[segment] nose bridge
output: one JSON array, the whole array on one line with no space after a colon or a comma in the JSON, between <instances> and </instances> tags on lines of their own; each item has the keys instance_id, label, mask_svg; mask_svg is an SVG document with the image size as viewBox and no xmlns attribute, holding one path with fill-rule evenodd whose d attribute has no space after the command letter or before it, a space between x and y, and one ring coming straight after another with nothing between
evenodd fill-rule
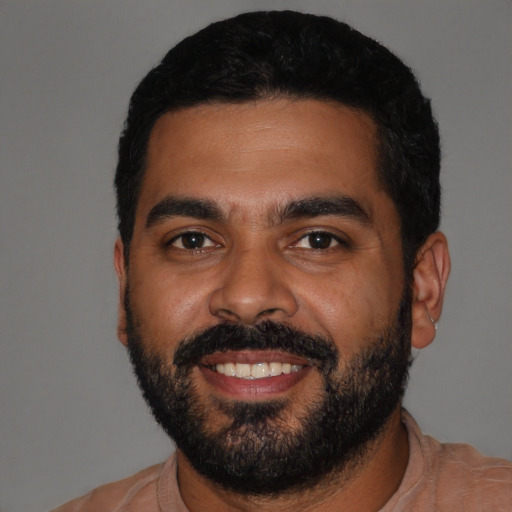
<instances>
[{"instance_id":1,"label":"nose bridge","mask_svg":"<svg viewBox=\"0 0 512 512\"><path fill-rule=\"evenodd\" d=\"M222 275L219 286L213 293L210 300L210 310L212 314L225 320L253 324L263 320L270 320L281 321L293 315L296 311L297 307L295 299L291 290L287 285L280 263L280 258L267 248L251 246L243 248L233 249Z\"/></svg>"}]
</instances>

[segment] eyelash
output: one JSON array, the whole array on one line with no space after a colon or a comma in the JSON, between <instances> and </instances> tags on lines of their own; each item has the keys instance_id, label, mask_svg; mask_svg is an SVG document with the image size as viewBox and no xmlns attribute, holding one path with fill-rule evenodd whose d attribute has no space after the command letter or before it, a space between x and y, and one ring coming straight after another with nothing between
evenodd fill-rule
<instances>
[{"instance_id":1,"label":"eyelash","mask_svg":"<svg viewBox=\"0 0 512 512\"><path fill-rule=\"evenodd\" d=\"M309 248L301 247L307 250L310 250L322 252L332 249L335 249L336 246L348 247L349 245L347 241L336 235L331 232L323 230L313 230L301 236L298 240L294 245L294 247L302 248L298 245L304 240L308 240L310 246ZM321 237L325 237L328 242L328 247L312 247L312 237L317 237L318 240ZM334 241L336 245L332 245Z\"/></svg>"},{"instance_id":2,"label":"eyelash","mask_svg":"<svg viewBox=\"0 0 512 512\"><path fill-rule=\"evenodd\" d=\"M329 231L315 230L302 235L292 246L293 247L316 251L323 252L338 246L348 247L349 245L346 241L330 232ZM174 237L165 244L168 247L173 247L179 250L194 252L200 252L211 247L220 247L220 244L215 243L208 235L200 231L187 231ZM200 241L201 247L186 247L186 243L184 243L185 237L194 237ZM326 247L312 247L313 243L312 238L316 236L318 241L322 242L321 237L324 237L324 242L328 242ZM301 242L309 239L309 247L300 247ZM177 246L176 242L181 240L181 247ZM211 243L205 246L203 245L207 240ZM336 245L332 245L334 241Z\"/></svg>"},{"instance_id":3,"label":"eyelash","mask_svg":"<svg viewBox=\"0 0 512 512\"><path fill-rule=\"evenodd\" d=\"M185 246L184 241L185 237L195 237L201 239L202 242L208 241L212 243L206 246L206 248L213 247L218 247L221 245L215 243L208 235L200 231L188 231L178 235L174 237L165 244L168 247L173 247L179 250L182 250L194 252L199 252L205 249L204 246L195 248L190 247L188 248ZM181 239L181 246L183 247L178 247L175 243Z\"/></svg>"}]
</instances>

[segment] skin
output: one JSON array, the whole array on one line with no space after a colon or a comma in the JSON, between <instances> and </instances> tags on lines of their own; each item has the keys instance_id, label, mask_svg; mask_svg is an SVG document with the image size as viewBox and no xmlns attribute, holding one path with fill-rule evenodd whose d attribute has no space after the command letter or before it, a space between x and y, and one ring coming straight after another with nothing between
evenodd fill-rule
<instances>
[{"instance_id":1,"label":"skin","mask_svg":"<svg viewBox=\"0 0 512 512\"><path fill-rule=\"evenodd\" d=\"M150 138L147 165L137 208L129 265L124 261L122 241L116 242L115 263L120 285L119 339L126 344L123 298L129 281L131 305L140 323L139 329L150 350L168 357L169 364L179 341L206 328L227 321L252 325L269 319L332 339L340 355L341 364L357 355L369 341L393 323L404 286L399 217L394 204L377 179L376 126L368 115L339 105L311 100L277 100L233 105L204 105L164 115L155 125ZM197 474L182 454L178 452L180 491L190 511L209 510L340 510L378 510L397 489L407 466L408 444L397 407L378 440L371 446L361 465L308 492L271 499L250 499L220 490ZM412 316L412 346L422 348L432 341L436 333L428 313L437 320L441 313L443 295L449 271L449 258L445 236L434 232L419 251L414 272ZM282 423L293 430L304 407L322 392L322 379L316 368L308 368L297 382L276 388L224 387L207 378L198 366L191 373L199 397L209 408L209 428L217 430L229 421L216 406L216 400L285 398L290 400ZM340 197L349 197L363 212L360 216L345 212L284 218L276 213L295 200ZM217 218L206 219L199 215L150 215L169 196L209 201L219 210ZM333 235L325 249L312 248L309 236L314 231ZM186 249L190 231L206 234L204 246L195 250Z\"/></svg>"}]
</instances>

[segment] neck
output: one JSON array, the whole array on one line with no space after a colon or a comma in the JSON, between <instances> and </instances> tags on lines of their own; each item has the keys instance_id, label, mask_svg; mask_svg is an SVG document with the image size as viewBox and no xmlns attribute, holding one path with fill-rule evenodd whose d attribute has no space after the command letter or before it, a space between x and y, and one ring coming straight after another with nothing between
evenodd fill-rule
<instances>
[{"instance_id":1,"label":"neck","mask_svg":"<svg viewBox=\"0 0 512 512\"><path fill-rule=\"evenodd\" d=\"M289 512L299 510L306 512L354 511L363 512L376 512L385 505L398 488L405 472L408 460L408 444L407 433L400 419L400 408L396 408L378 437L368 445L364 455L356 464L348 465L341 471L335 473L314 487L296 492L283 493L279 496L266 497L241 495L231 491L223 490L197 473L182 453L178 451L178 480L182 498L190 512L199 512L207 509L212 512Z\"/></svg>"}]
</instances>

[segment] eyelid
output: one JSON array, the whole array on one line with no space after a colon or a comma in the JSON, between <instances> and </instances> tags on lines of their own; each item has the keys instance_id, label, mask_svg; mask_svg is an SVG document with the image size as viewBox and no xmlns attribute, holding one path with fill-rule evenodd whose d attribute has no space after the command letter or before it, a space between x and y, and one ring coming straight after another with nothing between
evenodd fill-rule
<instances>
[{"instance_id":1,"label":"eyelid","mask_svg":"<svg viewBox=\"0 0 512 512\"><path fill-rule=\"evenodd\" d=\"M300 236L295 239L296 241L291 244L292 247L302 248L314 251L326 251L334 248L337 246L346 247L350 247L350 241L348 236L344 236L339 233L334 233L331 229L323 228L309 228L306 232L302 232ZM299 243L308 237L316 234L320 234L328 236L332 238L336 243L334 246L330 246L325 249L319 249L300 247Z\"/></svg>"},{"instance_id":2,"label":"eyelid","mask_svg":"<svg viewBox=\"0 0 512 512\"><path fill-rule=\"evenodd\" d=\"M165 247L171 247L176 249L190 252L199 251L213 247L219 247L222 245L215 241L213 237L201 229L195 228L183 228L180 232L172 234L173 236L164 242ZM194 235L194 234L203 236L207 240L212 243L206 246L196 249L188 249L185 247L180 247L175 245L175 242L180 239L187 235Z\"/></svg>"}]
</instances>

